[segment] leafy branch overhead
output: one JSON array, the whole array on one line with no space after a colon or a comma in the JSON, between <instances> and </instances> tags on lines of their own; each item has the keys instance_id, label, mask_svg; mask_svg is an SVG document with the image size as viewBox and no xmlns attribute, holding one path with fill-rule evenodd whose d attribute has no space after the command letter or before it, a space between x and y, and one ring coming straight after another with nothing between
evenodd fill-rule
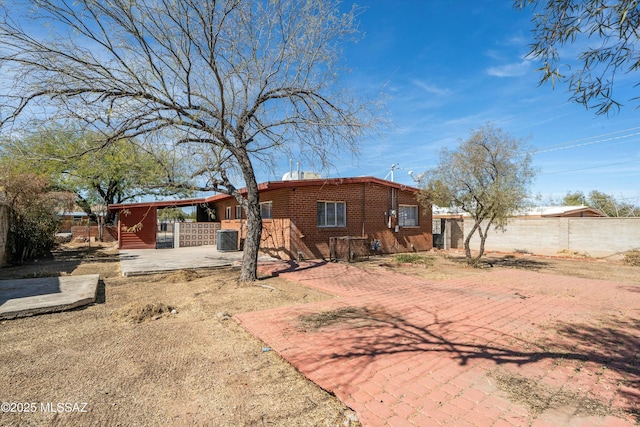
<instances>
[{"instance_id":1,"label":"leafy branch overhead","mask_svg":"<svg viewBox=\"0 0 640 427\"><path fill-rule=\"evenodd\" d=\"M625 99L630 90L621 89L625 84L626 76L637 72L640 67L640 53L637 49L640 23L640 8L635 0L626 0L611 2L600 0L515 0L515 6L520 9L531 8L534 14L532 19L534 24L533 39L529 56L540 61L541 83L550 82L553 86L558 82L568 83L571 100L581 103L586 107L596 109L597 114L607 114L618 111L625 101L639 102L638 98ZM568 50L563 48L569 45L575 46L579 50L574 58L566 58ZM637 80L631 85L638 86Z\"/></svg>"}]
</instances>

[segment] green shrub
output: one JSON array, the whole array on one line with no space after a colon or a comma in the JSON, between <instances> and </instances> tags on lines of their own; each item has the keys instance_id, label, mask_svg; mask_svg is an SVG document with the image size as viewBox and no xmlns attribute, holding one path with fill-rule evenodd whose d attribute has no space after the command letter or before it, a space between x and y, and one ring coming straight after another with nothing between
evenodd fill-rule
<instances>
[{"instance_id":1,"label":"green shrub","mask_svg":"<svg viewBox=\"0 0 640 427\"><path fill-rule=\"evenodd\" d=\"M402 263L423 264L430 264L432 259L416 254L407 253L409 254L399 254L395 255L395 261L398 263Z\"/></svg>"}]
</instances>

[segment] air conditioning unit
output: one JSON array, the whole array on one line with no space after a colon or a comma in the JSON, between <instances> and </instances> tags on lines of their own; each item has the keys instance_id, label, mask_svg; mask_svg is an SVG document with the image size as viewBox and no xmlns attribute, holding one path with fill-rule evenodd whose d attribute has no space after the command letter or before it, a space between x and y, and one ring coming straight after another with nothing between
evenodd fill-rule
<instances>
[{"instance_id":1,"label":"air conditioning unit","mask_svg":"<svg viewBox=\"0 0 640 427\"><path fill-rule=\"evenodd\" d=\"M223 229L217 231L216 239L217 243L217 251L238 251L238 231L230 229Z\"/></svg>"}]
</instances>

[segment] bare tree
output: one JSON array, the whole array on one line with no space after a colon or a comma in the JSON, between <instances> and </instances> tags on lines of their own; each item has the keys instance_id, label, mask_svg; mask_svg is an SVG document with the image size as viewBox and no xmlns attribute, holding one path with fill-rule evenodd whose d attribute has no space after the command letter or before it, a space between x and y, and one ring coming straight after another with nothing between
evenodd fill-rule
<instances>
[{"instance_id":1,"label":"bare tree","mask_svg":"<svg viewBox=\"0 0 640 427\"><path fill-rule=\"evenodd\" d=\"M456 151L442 150L438 167L425 173L426 181L425 189L419 193L419 199L427 206L431 202L444 206L451 206L462 209L474 219L474 225L466 234L464 245L467 263L476 265L483 254L488 231L492 225L498 228L504 227L508 218L515 212L525 206L529 188L535 173L531 165L530 155L526 154L523 140L514 137L488 124L472 132L469 139L462 141ZM470 242L472 235L478 231L480 239L480 246L477 256L472 257Z\"/></svg>"},{"instance_id":2,"label":"bare tree","mask_svg":"<svg viewBox=\"0 0 640 427\"><path fill-rule=\"evenodd\" d=\"M257 163L269 164L276 152L297 151L326 166L340 149L355 150L357 141L372 124L373 104L358 101L336 83L340 73L340 42L357 34L355 9L342 13L338 1L272 0L33 0L28 3L34 21L27 27L7 9L0 27L0 71L15 77L11 91L1 95L0 109L5 125L38 106L55 119L78 119L104 131L108 141L126 138L144 138L151 143L163 144L169 137L189 151L193 163L192 177L201 179L197 190L222 192L233 196L247 214L247 232L240 281L256 280L258 250L261 238L261 220L255 167ZM34 28L48 28L53 34L35 33ZM243 183L247 193L239 192Z\"/></svg>"},{"instance_id":3,"label":"bare tree","mask_svg":"<svg viewBox=\"0 0 640 427\"><path fill-rule=\"evenodd\" d=\"M533 19L534 27L530 56L541 61L541 83L550 82L554 85L557 81L568 83L571 100L578 102L589 108L595 108L598 114L606 114L620 109L623 96L630 96L635 103L638 99L629 90L615 92L615 82L625 75L637 72L640 67L640 55L637 49L639 39L640 9L636 0L624 0L612 2L601 0L514 0L515 8L523 9L529 6L534 12ZM577 53L575 58L566 58L568 50L562 50L567 45L575 45Z\"/></svg>"}]
</instances>

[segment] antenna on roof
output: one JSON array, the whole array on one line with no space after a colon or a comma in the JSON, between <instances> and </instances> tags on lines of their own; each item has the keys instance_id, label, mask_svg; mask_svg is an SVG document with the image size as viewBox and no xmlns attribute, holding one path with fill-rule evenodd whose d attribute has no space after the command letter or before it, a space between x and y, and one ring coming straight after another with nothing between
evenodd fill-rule
<instances>
[{"instance_id":1,"label":"antenna on roof","mask_svg":"<svg viewBox=\"0 0 640 427\"><path fill-rule=\"evenodd\" d=\"M419 183L421 182L424 177L424 173L421 173L415 176L413 174L413 170L408 171L408 175L412 178L414 182Z\"/></svg>"},{"instance_id":2,"label":"antenna on roof","mask_svg":"<svg viewBox=\"0 0 640 427\"><path fill-rule=\"evenodd\" d=\"M391 165L391 169L389 173L386 175L384 179L386 180L389 176L390 174L391 178L391 182L394 182L394 170L400 165L396 163L395 163Z\"/></svg>"}]
</instances>

